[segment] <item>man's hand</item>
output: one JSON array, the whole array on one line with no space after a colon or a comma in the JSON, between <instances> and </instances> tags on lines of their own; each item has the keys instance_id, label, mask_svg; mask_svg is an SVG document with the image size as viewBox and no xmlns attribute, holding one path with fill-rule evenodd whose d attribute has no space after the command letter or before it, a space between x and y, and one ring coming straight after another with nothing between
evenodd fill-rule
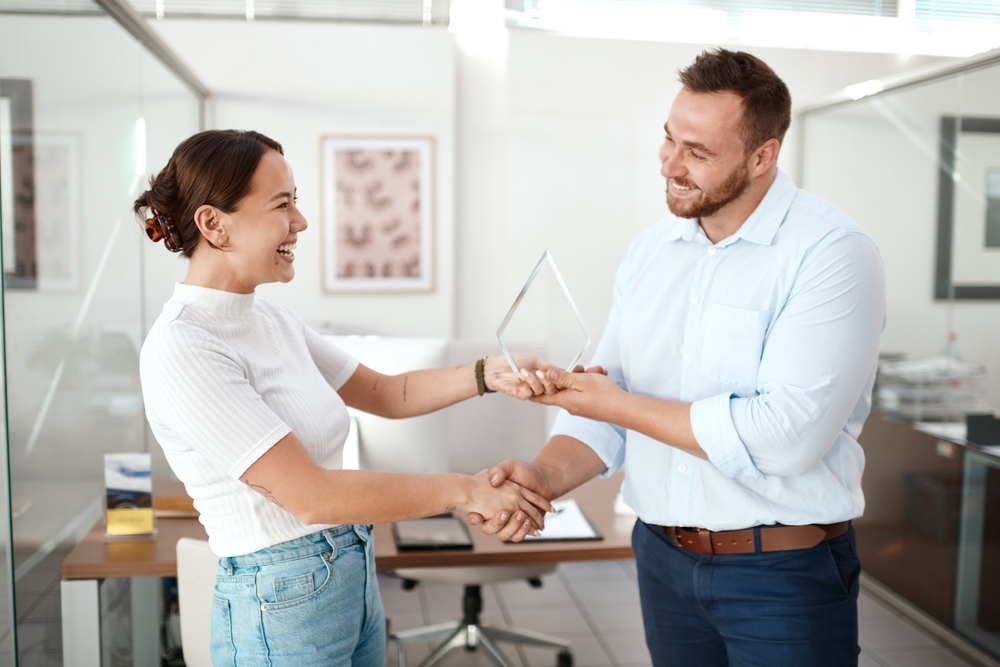
<instances>
[{"instance_id":1,"label":"man's hand","mask_svg":"<svg viewBox=\"0 0 1000 667\"><path fill-rule=\"evenodd\" d=\"M559 389L557 393L540 395L530 398L534 402L557 406L567 410L571 414L596 420L613 422L622 402L628 395L599 367L594 367L583 373L577 372L570 373L560 370L549 370L546 375L549 381Z\"/></svg>"},{"instance_id":2,"label":"man's hand","mask_svg":"<svg viewBox=\"0 0 1000 667\"><path fill-rule=\"evenodd\" d=\"M537 494L549 501L553 493L542 470L534 465L514 460L508 459L492 467L488 472L490 484L497 488L508 482L513 482L522 487ZM520 542L531 532L530 527L525 524L525 518L516 512L512 518L503 513L497 514L485 522L482 515L470 512L466 518L471 526L482 525L483 532L488 535L496 534L501 541L510 540L514 542Z\"/></svg>"},{"instance_id":3,"label":"man's hand","mask_svg":"<svg viewBox=\"0 0 1000 667\"><path fill-rule=\"evenodd\" d=\"M557 389L548 378L547 373L552 370L558 370L557 366L544 361L534 355L522 353L513 353L512 357L519 370L515 375L505 357L501 356L487 357L484 368L484 378L487 388L521 400L526 400L539 395L556 393Z\"/></svg>"}]
</instances>

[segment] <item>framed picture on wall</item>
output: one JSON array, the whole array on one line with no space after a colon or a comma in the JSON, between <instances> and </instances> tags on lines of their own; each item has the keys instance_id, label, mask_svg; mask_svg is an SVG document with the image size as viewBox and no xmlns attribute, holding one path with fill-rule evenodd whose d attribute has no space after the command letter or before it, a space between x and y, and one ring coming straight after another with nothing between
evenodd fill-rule
<instances>
[{"instance_id":1,"label":"framed picture on wall","mask_svg":"<svg viewBox=\"0 0 1000 667\"><path fill-rule=\"evenodd\" d=\"M75 290L79 288L81 257L79 201L79 137L71 134L36 133L34 137L35 221L37 256L37 285L39 290Z\"/></svg>"},{"instance_id":2,"label":"framed picture on wall","mask_svg":"<svg viewBox=\"0 0 1000 667\"><path fill-rule=\"evenodd\" d=\"M321 139L321 170L323 273L323 290L330 293L388 292L429 292L434 290L434 139L428 136L326 136Z\"/></svg>"},{"instance_id":3,"label":"framed picture on wall","mask_svg":"<svg viewBox=\"0 0 1000 667\"><path fill-rule=\"evenodd\" d=\"M936 267L934 293L935 299L978 300L1000 300L1000 118L943 116L941 120Z\"/></svg>"}]
</instances>

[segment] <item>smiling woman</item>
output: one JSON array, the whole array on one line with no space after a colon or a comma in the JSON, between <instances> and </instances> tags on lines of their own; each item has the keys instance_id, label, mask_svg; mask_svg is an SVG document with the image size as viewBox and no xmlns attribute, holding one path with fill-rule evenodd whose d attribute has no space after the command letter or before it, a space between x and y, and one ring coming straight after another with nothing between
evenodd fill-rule
<instances>
[{"instance_id":1,"label":"smiling woman","mask_svg":"<svg viewBox=\"0 0 1000 667\"><path fill-rule=\"evenodd\" d=\"M296 205L294 177L278 143L256 132L205 131L184 141L133 206L151 239L190 259L188 273L148 333L140 354L140 377L148 422L172 469L196 503L213 551L220 556L212 618L212 664L329 665L383 666L385 630L368 525L459 510L517 522L516 542L541 527L549 501L511 482L494 490L484 472L472 477L455 474L415 476L343 469L343 447L349 430L348 406L387 418L419 416L491 390L523 398L555 389L532 371L552 368L527 354L515 360L528 371L520 382L497 377L507 364L502 357L487 357L469 365L384 376L362 365L314 331L287 308L254 295L257 285L292 280L297 236L309 226Z\"/></svg>"}]
</instances>

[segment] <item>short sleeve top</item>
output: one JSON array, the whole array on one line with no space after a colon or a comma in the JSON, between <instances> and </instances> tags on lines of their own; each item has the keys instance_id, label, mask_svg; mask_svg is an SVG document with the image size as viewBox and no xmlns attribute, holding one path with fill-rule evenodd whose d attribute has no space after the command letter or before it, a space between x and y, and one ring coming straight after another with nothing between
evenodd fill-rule
<instances>
[{"instance_id":1,"label":"short sleeve top","mask_svg":"<svg viewBox=\"0 0 1000 667\"><path fill-rule=\"evenodd\" d=\"M243 295L180 283L147 335L140 356L140 375L147 420L174 473L184 483L206 529L212 551L221 556L243 555L332 526L305 524L239 480L240 476L273 445L293 431L315 462L328 469L342 468L342 450L351 424L347 410L337 391L355 372L358 362L310 328L287 308L251 294Z\"/></svg>"}]
</instances>

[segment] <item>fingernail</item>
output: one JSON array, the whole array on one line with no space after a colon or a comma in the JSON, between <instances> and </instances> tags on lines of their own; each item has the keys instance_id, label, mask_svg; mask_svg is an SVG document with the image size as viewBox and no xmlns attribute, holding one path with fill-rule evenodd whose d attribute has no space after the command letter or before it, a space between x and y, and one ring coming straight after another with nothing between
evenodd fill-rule
<instances>
[{"instance_id":1,"label":"fingernail","mask_svg":"<svg viewBox=\"0 0 1000 667\"><path fill-rule=\"evenodd\" d=\"M523 524L525 528L530 528L531 524L530 521L525 520Z\"/></svg>"},{"instance_id":2,"label":"fingernail","mask_svg":"<svg viewBox=\"0 0 1000 667\"><path fill-rule=\"evenodd\" d=\"M499 481L500 477L499 473L494 473L490 478L491 483L495 484Z\"/></svg>"},{"instance_id":3,"label":"fingernail","mask_svg":"<svg viewBox=\"0 0 1000 667\"><path fill-rule=\"evenodd\" d=\"M548 375L550 379L554 380L558 379L558 371L557 371L553 369L548 371Z\"/></svg>"},{"instance_id":4,"label":"fingernail","mask_svg":"<svg viewBox=\"0 0 1000 667\"><path fill-rule=\"evenodd\" d=\"M499 517L501 522L507 522L509 516L505 513L501 513Z\"/></svg>"},{"instance_id":5,"label":"fingernail","mask_svg":"<svg viewBox=\"0 0 1000 667\"><path fill-rule=\"evenodd\" d=\"M518 513L515 517L515 520L519 522L523 521L524 520L524 516L522 514Z\"/></svg>"},{"instance_id":6,"label":"fingernail","mask_svg":"<svg viewBox=\"0 0 1000 667\"><path fill-rule=\"evenodd\" d=\"M530 374L528 370L522 368L520 371L523 376L528 377Z\"/></svg>"},{"instance_id":7,"label":"fingernail","mask_svg":"<svg viewBox=\"0 0 1000 667\"><path fill-rule=\"evenodd\" d=\"M540 537L541 536L541 532L537 529L532 532L532 535L536 537Z\"/></svg>"},{"instance_id":8,"label":"fingernail","mask_svg":"<svg viewBox=\"0 0 1000 667\"><path fill-rule=\"evenodd\" d=\"M536 376L540 378L540 379L544 379L545 375L543 371L541 370L536 370L535 372Z\"/></svg>"}]
</instances>

